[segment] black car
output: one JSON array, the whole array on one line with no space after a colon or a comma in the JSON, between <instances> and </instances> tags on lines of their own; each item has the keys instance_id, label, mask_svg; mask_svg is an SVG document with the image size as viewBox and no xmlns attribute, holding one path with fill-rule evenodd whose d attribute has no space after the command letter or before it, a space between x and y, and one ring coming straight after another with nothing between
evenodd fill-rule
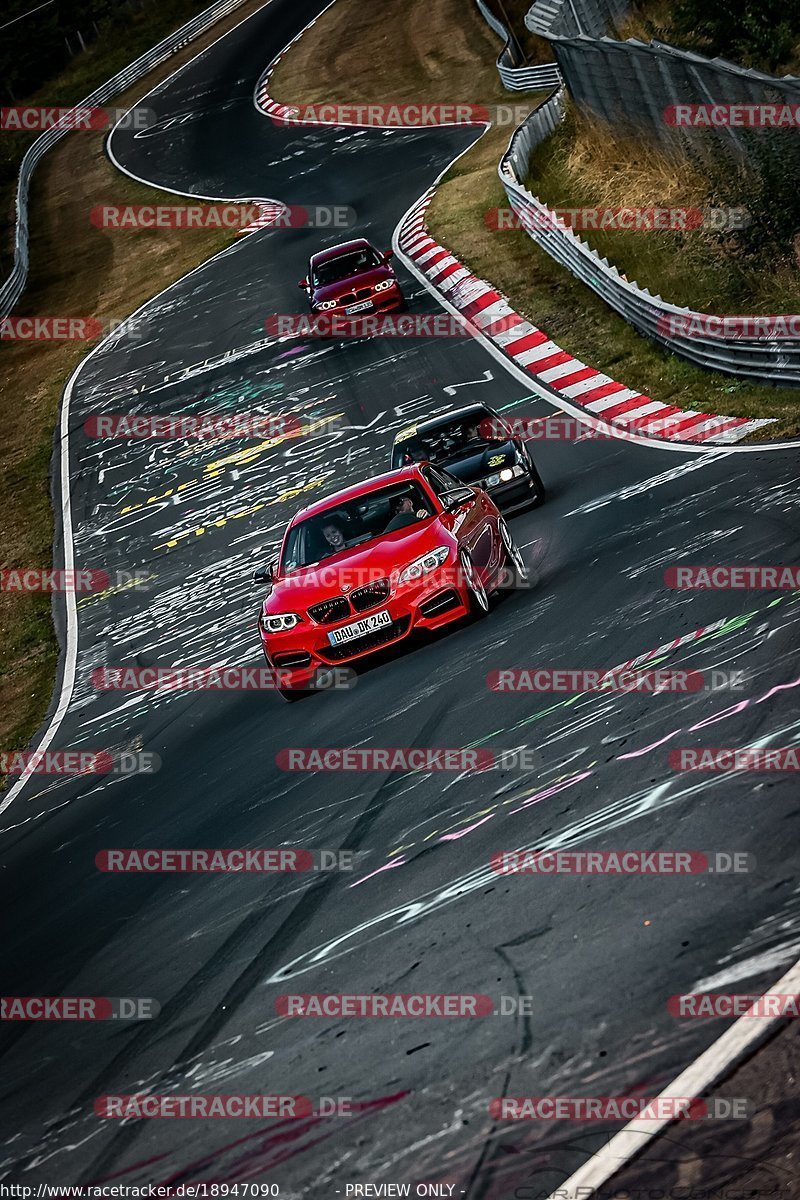
<instances>
[{"instance_id":1,"label":"black car","mask_svg":"<svg viewBox=\"0 0 800 1200\"><path fill-rule=\"evenodd\" d=\"M477 404L405 428L396 435L392 449L391 464L394 469L415 462L426 461L445 468L465 483L483 488L502 511L511 511L541 503L546 498L544 485L522 439L515 436L506 422L487 405Z\"/></svg>"}]
</instances>

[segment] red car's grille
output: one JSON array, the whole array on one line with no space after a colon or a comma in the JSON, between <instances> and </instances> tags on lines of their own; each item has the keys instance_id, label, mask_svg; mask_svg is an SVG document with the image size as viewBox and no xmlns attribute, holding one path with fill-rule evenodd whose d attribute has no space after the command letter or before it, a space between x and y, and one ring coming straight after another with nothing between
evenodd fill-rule
<instances>
[{"instance_id":1,"label":"red car's grille","mask_svg":"<svg viewBox=\"0 0 800 1200\"><path fill-rule=\"evenodd\" d=\"M390 584L388 579L381 579L353 591L350 596L350 601L354 609L358 612L362 612L386 600L389 594Z\"/></svg>"},{"instance_id":2,"label":"red car's grille","mask_svg":"<svg viewBox=\"0 0 800 1200\"><path fill-rule=\"evenodd\" d=\"M337 298L337 303L343 305L348 305L358 301L370 299L372 295L372 287L367 287L350 292L342 295Z\"/></svg>"},{"instance_id":3,"label":"red car's grille","mask_svg":"<svg viewBox=\"0 0 800 1200\"><path fill-rule=\"evenodd\" d=\"M318 652L321 657L333 662L353 657L364 652L378 648L402 636L408 629L410 622L410 617L404 616L391 624L371 632L359 638L339 646L331 646L320 648Z\"/></svg>"},{"instance_id":4,"label":"red car's grille","mask_svg":"<svg viewBox=\"0 0 800 1200\"><path fill-rule=\"evenodd\" d=\"M351 611L348 600L341 595L324 601L309 607L308 612L312 619L319 624L332 624L349 616Z\"/></svg>"}]
</instances>

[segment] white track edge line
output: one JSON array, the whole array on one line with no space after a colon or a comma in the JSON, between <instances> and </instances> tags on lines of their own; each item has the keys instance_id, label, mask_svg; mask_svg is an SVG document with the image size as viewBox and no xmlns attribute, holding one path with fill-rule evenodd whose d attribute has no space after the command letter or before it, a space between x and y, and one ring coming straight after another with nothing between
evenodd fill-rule
<instances>
[{"instance_id":1,"label":"white track edge line","mask_svg":"<svg viewBox=\"0 0 800 1200\"><path fill-rule=\"evenodd\" d=\"M702 1053L658 1095L657 1099L670 1098L699 1097L732 1069L751 1048L755 1049L777 1023L786 1020L782 1017L766 1018L745 1016L741 1017ZM615 1135L562 1185L550 1194L546 1200L584 1200L615 1175L667 1126L676 1123L667 1118L655 1121L633 1120ZM795 993L800 992L800 960L763 995Z\"/></svg>"},{"instance_id":2,"label":"white track edge line","mask_svg":"<svg viewBox=\"0 0 800 1200\"><path fill-rule=\"evenodd\" d=\"M69 464L69 426L72 392L77 378L88 362L106 344L110 335L106 335L80 362L70 376L62 394L60 429L60 481L62 526L64 545L63 554L65 571L74 569L74 555ZM62 679L57 707L35 749L37 755L47 749L58 731L68 709L74 687L78 648L78 617L75 593L65 592L66 618L66 644ZM171 290L217 259L235 251L245 243L246 239L241 239L220 251L151 297L129 315L130 320ZM265 4L216 39L137 100L128 113L145 99L248 20L262 11L272 0L265 0ZM0 816L19 795L35 771L25 771L0 800ZM119 164L109 149L113 128L106 139L106 153L115 166L123 173L155 189L178 195L191 195L155 185L134 175ZM199 199L225 199L218 197L195 197Z\"/></svg>"}]
</instances>

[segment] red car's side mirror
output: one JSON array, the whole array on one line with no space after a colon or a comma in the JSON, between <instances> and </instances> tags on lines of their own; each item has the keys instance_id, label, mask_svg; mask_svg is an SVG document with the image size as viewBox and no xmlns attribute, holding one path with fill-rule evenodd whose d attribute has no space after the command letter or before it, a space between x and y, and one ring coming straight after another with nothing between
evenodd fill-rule
<instances>
[{"instance_id":1,"label":"red car's side mirror","mask_svg":"<svg viewBox=\"0 0 800 1200\"><path fill-rule=\"evenodd\" d=\"M298 287L303 290L307 290L309 285L308 284L308 279L304 279L298 282Z\"/></svg>"},{"instance_id":2,"label":"red car's side mirror","mask_svg":"<svg viewBox=\"0 0 800 1200\"><path fill-rule=\"evenodd\" d=\"M385 261L387 261L393 257L393 250L390 248L384 252L383 256Z\"/></svg>"}]
</instances>

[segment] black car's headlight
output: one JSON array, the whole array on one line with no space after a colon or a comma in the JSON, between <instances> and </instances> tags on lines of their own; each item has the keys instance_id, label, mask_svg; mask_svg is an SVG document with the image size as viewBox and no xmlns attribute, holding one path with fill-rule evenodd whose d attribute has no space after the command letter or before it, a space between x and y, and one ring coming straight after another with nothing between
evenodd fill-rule
<instances>
[{"instance_id":1,"label":"black car's headlight","mask_svg":"<svg viewBox=\"0 0 800 1200\"><path fill-rule=\"evenodd\" d=\"M489 488L497 486L502 483L506 483L525 474L527 470L519 454L515 462L510 461L497 471L488 476L485 481L485 486Z\"/></svg>"}]
</instances>

